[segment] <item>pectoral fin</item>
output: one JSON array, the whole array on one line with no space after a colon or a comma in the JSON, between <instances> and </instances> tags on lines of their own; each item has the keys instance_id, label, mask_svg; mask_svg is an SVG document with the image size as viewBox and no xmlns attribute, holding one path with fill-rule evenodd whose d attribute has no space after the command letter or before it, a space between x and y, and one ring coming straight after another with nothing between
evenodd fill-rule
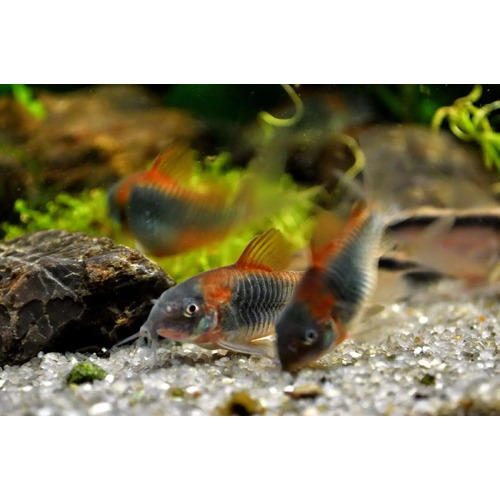
<instances>
[{"instance_id":1,"label":"pectoral fin","mask_svg":"<svg viewBox=\"0 0 500 500\"><path fill-rule=\"evenodd\" d=\"M249 354L253 354L271 359L275 359L275 352L274 339L267 337L264 338L256 339L246 343L239 343L224 341L219 341L218 345L222 348L238 352Z\"/></svg>"}]
</instances>

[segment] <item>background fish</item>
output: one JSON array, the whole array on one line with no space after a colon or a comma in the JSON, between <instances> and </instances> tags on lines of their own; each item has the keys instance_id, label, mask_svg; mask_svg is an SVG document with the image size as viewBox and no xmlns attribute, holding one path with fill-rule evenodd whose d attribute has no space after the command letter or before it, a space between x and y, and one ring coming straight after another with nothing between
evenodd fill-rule
<instances>
[{"instance_id":1,"label":"background fish","mask_svg":"<svg viewBox=\"0 0 500 500\"><path fill-rule=\"evenodd\" d=\"M427 207L408 213L404 213L387 227L386 233L394 243L394 252L387 255L412 261L447 276L462 280L472 287L498 280L498 267L500 259L500 209L496 207L480 209L439 209Z\"/></svg>"},{"instance_id":2,"label":"background fish","mask_svg":"<svg viewBox=\"0 0 500 500\"><path fill-rule=\"evenodd\" d=\"M206 348L220 348L270 357L274 357L274 342L266 337L274 333L274 325L279 315L290 298L302 274L286 270L290 260L290 254L288 246L281 233L275 229L271 229L251 240L235 264L207 271L191 278L165 291L155 303L146 322L141 329L142 335L146 335L154 340L159 336L177 341L194 343Z\"/></svg>"},{"instance_id":3,"label":"background fish","mask_svg":"<svg viewBox=\"0 0 500 500\"><path fill-rule=\"evenodd\" d=\"M191 151L185 146L176 144L157 157L149 171L133 174L123 180L111 189L108 196L110 214L132 233L146 252L156 256L162 256L175 254L222 239L239 224L246 221L255 213L252 192L255 183L251 176L244 178L237 193L231 193L228 188L212 181L206 180L195 185L190 182L194 169L194 162Z\"/></svg>"},{"instance_id":4,"label":"background fish","mask_svg":"<svg viewBox=\"0 0 500 500\"><path fill-rule=\"evenodd\" d=\"M296 369L317 359L344 340L348 335L350 327L355 323L375 286L379 246L384 227L382 216L369 208L366 204L357 204L346 223L329 212L325 212L320 216L311 242L312 264L299 283L291 300L284 310L276 325L277 348L280 361L284 369Z\"/></svg>"}]
</instances>

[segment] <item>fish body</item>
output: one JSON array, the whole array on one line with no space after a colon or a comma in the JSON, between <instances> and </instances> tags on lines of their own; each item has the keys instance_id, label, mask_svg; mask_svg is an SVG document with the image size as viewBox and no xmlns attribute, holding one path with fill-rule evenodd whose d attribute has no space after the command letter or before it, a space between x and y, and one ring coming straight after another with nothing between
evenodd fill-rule
<instances>
[{"instance_id":1,"label":"fish body","mask_svg":"<svg viewBox=\"0 0 500 500\"><path fill-rule=\"evenodd\" d=\"M146 322L140 330L154 340L159 336L176 341L193 343L209 349L220 348L270 357L274 357L274 343L266 337L274 333L275 322L290 298L302 274L285 270L290 258L284 239L279 231L272 229L253 239L235 264L207 271L191 278L165 291L155 303Z\"/></svg>"},{"instance_id":2,"label":"fish body","mask_svg":"<svg viewBox=\"0 0 500 500\"><path fill-rule=\"evenodd\" d=\"M447 276L463 280L471 286L480 285L499 278L496 273L500 259L500 212L499 208L477 209L438 209L424 208L409 214L401 214L404 218L389 224L385 232L395 245L394 255L414 262Z\"/></svg>"},{"instance_id":3,"label":"fish body","mask_svg":"<svg viewBox=\"0 0 500 500\"><path fill-rule=\"evenodd\" d=\"M243 182L239 191L236 195L220 185L208 181L196 187L189 184L189 179L193 173L194 163L190 151L186 148L179 146L172 147L157 157L149 171L134 174L124 179L110 190L108 197L108 203L111 216L123 224L135 237L146 252L156 256L163 256L177 254L222 239L238 224L246 221L252 212L251 205L251 189L250 182Z\"/></svg>"},{"instance_id":4,"label":"fish body","mask_svg":"<svg viewBox=\"0 0 500 500\"><path fill-rule=\"evenodd\" d=\"M294 370L316 360L348 337L350 328L354 325L375 286L376 281L379 246L384 227L382 216L369 208L366 204L357 204L353 210L348 221L344 223L326 211L319 219L311 243L312 262L297 286L292 298L285 308L276 325L276 340L279 359L284 369Z\"/></svg>"}]
</instances>

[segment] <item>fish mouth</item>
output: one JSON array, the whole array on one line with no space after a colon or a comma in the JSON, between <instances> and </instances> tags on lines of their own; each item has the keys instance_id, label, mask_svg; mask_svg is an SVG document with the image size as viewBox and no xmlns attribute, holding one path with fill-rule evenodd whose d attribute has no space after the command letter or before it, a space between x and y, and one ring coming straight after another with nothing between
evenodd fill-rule
<instances>
[{"instance_id":1,"label":"fish mouth","mask_svg":"<svg viewBox=\"0 0 500 500\"><path fill-rule=\"evenodd\" d=\"M181 332L173 330L165 329L159 329L158 331L157 329L157 334L162 337L172 340L182 342L187 340L189 336L185 332Z\"/></svg>"},{"instance_id":2,"label":"fish mouth","mask_svg":"<svg viewBox=\"0 0 500 500\"><path fill-rule=\"evenodd\" d=\"M306 363L289 360L287 360L280 358L280 360L281 366L283 371L293 372L298 371L305 366Z\"/></svg>"},{"instance_id":3,"label":"fish mouth","mask_svg":"<svg viewBox=\"0 0 500 500\"><path fill-rule=\"evenodd\" d=\"M284 371L294 372L306 367L321 357L321 354L316 354L300 355L297 347L291 344L287 344L284 348L278 350L278 355L281 366Z\"/></svg>"}]
</instances>

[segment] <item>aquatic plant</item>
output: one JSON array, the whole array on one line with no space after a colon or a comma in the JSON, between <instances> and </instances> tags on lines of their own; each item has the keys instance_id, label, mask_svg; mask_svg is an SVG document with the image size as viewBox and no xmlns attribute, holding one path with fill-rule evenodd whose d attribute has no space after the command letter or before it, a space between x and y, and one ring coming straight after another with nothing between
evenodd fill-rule
<instances>
[{"instance_id":1,"label":"aquatic plant","mask_svg":"<svg viewBox=\"0 0 500 500\"><path fill-rule=\"evenodd\" d=\"M107 212L107 193L102 188L84 191L76 197L66 193L60 193L52 200L48 202L42 207L36 207L36 202L22 199L15 200L14 210L19 214L20 224L0 223L0 228L5 234L5 239L9 240L30 232L52 229L79 231L91 234L112 237L116 231L116 226L110 219Z\"/></svg>"},{"instance_id":2,"label":"aquatic plant","mask_svg":"<svg viewBox=\"0 0 500 500\"><path fill-rule=\"evenodd\" d=\"M466 96L456 99L453 105L439 108L436 112L431 123L431 128L436 131L441 127L445 119L447 119L451 132L458 138L468 142L473 141L478 143L482 150L485 167L491 170L494 166L500 173L500 132L494 130L488 118L493 111L500 109L500 100L495 101L479 107L475 104L481 98L482 92L482 85L475 85L471 92Z\"/></svg>"},{"instance_id":3,"label":"aquatic plant","mask_svg":"<svg viewBox=\"0 0 500 500\"><path fill-rule=\"evenodd\" d=\"M395 121L429 123L436 110L444 98L443 91L433 86L418 84L384 85L377 84L362 86L363 90L372 96L373 103L383 110L384 114L389 116Z\"/></svg>"},{"instance_id":4,"label":"aquatic plant","mask_svg":"<svg viewBox=\"0 0 500 500\"><path fill-rule=\"evenodd\" d=\"M268 141L273 133L274 127L291 127L296 124L302 119L304 112L304 106L302 101L291 85L287 84L282 84L281 86L286 92L295 106L295 111L294 115L288 118L277 118L268 112L266 111L262 111L257 115L264 129L264 136Z\"/></svg>"},{"instance_id":5,"label":"aquatic plant","mask_svg":"<svg viewBox=\"0 0 500 500\"><path fill-rule=\"evenodd\" d=\"M2 84L0 90L0 94L11 92L15 100L36 118L40 120L45 118L46 114L46 111L41 101L40 101L34 97L32 89L28 85L20 84Z\"/></svg>"}]
</instances>

